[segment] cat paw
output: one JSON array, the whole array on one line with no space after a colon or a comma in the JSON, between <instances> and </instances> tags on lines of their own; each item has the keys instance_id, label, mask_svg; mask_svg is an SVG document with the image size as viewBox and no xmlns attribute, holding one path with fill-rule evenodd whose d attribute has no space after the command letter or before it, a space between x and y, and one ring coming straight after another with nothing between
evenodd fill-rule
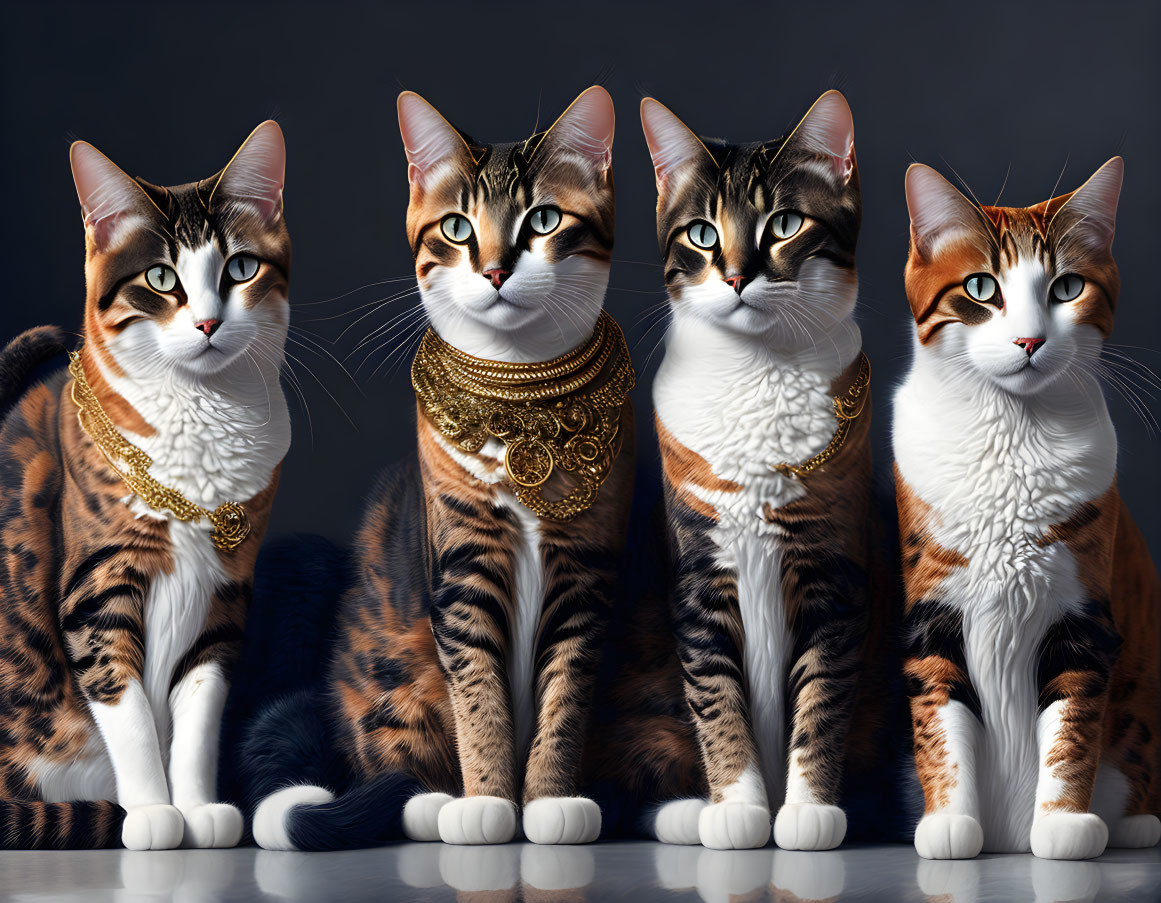
<instances>
[{"instance_id":1,"label":"cat paw","mask_svg":"<svg viewBox=\"0 0 1161 903\"><path fill-rule=\"evenodd\" d=\"M1161 819L1154 815L1144 814L1117 819L1110 827L1108 847L1138 849L1156 846L1161 839Z\"/></svg>"},{"instance_id":2,"label":"cat paw","mask_svg":"<svg viewBox=\"0 0 1161 903\"><path fill-rule=\"evenodd\" d=\"M968 859L976 857L981 851L983 843L983 830L981 824L973 817L961 814L935 813L923 817L916 829L914 840L915 849L919 856L925 859Z\"/></svg>"},{"instance_id":3,"label":"cat paw","mask_svg":"<svg viewBox=\"0 0 1161 903\"><path fill-rule=\"evenodd\" d=\"M183 818L181 812L172 805L163 804L136 807L128 810L122 825L122 843L128 850L165 850L177 848L181 843L183 835Z\"/></svg>"},{"instance_id":4,"label":"cat paw","mask_svg":"<svg viewBox=\"0 0 1161 903\"><path fill-rule=\"evenodd\" d=\"M1108 827L1100 817L1091 813L1057 812L1040 817L1034 821L1031 832L1031 850L1035 856L1045 859L1077 860L1097 857L1104 852L1109 838Z\"/></svg>"},{"instance_id":5,"label":"cat paw","mask_svg":"<svg viewBox=\"0 0 1161 903\"><path fill-rule=\"evenodd\" d=\"M783 850L804 850L809 851L830 850L840 845L844 839L847 825L845 813L837 806L806 803L787 803L780 808L775 819L773 833L775 844Z\"/></svg>"},{"instance_id":6,"label":"cat paw","mask_svg":"<svg viewBox=\"0 0 1161 903\"><path fill-rule=\"evenodd\" d=\"M653 834L658 841L669 844L692 845L701 843L699 828L699 820L701 813L708 805L706 801L701 799L683 799L665 803L657 809L653 823Z\"/></svg>"},{"instance_id":7,"label":"cat paw","mask_svg":"<svg viewBox=\"0 0 1161 903\"><path fill-rule=\"evenodd\" d=\"M411 841L440 841L438 815L442 808L453 799L449 794L436 792L418 794L410 798L404 806L402 814L402 826L405 836Z\"/></svg>"},{"instance_id":8,"label":"cat paw","mask_svg":"<svg viewBox=\"0 0 1161 903\"><path fill-rule=\"evenodd\" d=\"M600 833L601 823L601 813L598 804L591 799L580 797L544 797L528 803L523 810L523 829L526 839L536 844L582 844L594 842Z\"/></svg>"},{"instance_id":9,"label":"cat paw","mask_svg":"<svg viewBox=\"0 0 1161 903\"><path fill-rule=\"evenodd\" d=\"M705 847L713 849L750 849L764 846L770 838L770 813L766 807L742 802L709 803L699 814L698 825L699 839Z\"/></svg>"},{"instance_id":10,"label":"cat paw","mask_svg":"<svg viewBox=\"0 0 1161 903\"><path fill-rule=\"evenodd\" d=\"M186 848L230 848L236 846L241 838L244 820L241 811L233 805L222 803L209 803L196 806L182 812L184 820L184 831L182 846Z\"/></svg>"},{"instance_id":11,"label":"cat paw","mask_svg":"<svg viewBox=\"0 0 1161 903\"><path fill-rule=\"evenodd\" d=\"M297 849L289 837L289 819L295 806L329 803L335 796L324 788L312 785L294 785L275 792L263 799L256 809L253 816L252 832L255 843L266 850L288 851Z\"/></svg>"},{"instance_id":12,"label":"cat paw","mask_svg":"<svg viewBox=\"0 0 1161 903\"><path fill-rule=\"evenodd\" d=\"M440 840L449 844L500 844L510 842L516 833L516 807L514 803L503 798L488 796L473 796L451 800L440 809L437 819Z\"/></svg>"}]
</instances>

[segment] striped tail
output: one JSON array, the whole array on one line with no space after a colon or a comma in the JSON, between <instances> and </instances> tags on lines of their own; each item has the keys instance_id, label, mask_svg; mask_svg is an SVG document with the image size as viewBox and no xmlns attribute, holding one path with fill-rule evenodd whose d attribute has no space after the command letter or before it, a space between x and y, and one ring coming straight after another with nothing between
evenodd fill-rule
<instances>
[{"instance_id":1,"label":"striped tail","mask_svg":"<svg viewBox=\"0 0 1161 903\"><path fill-rule=\"evenodd\" d=\"M39 371L59 356L58 366L63 366L66 361L63 354L68 348L66 334L57 327L44 326L31 329L19 335L0 351L0 421L28 389L29 385L42 375Z\"/></svg>"},{"instance_id":2,"label":"striped tail","mask_svg":"<svg viewBox=\"0 0 1161 903\"><path fill-rule=\"evenodd\" d=\"M124 809L110 801L46 802L41 801L1 800L0 805L0 849L10 850L91 849L121 847L121 828L125 813Z\"/></svg>"}]
</instances>

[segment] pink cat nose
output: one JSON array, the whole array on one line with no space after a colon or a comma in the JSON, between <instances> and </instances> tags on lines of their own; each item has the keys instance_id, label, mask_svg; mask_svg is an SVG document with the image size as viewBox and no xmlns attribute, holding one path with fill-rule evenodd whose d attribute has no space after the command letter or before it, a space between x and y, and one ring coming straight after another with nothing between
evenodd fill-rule
<instances>
[{"instance_id":1,"label":"pink cat nose","mask_svg":"<svg viewBox=\"0 0 1161 903\"><path fill-rule=\"evenodd\" d=\"M724 281L740 295L746 281L746 277L742 275L737 275L735 276L726 277Z\"/></svg>"},{"instance_id":2,"label":"pink cat nose","mask_svg":"<svg viewBox=\"0 0 1161 903\"><path fill-rule=\"evenodd\" d=\"M208 337L212 336L218 329L223 321L219 319L210 318L194 323L195 328L203 332Z\"/></svg>"},{"instance_id":3,"label":"pink cat nose","mask_svg":"<svg viewBox=\"0 0 1161 903\"><path fill-rule=\"evenodd\" d=\"M1046 342L1045 338L1039 337L1023 337L1014 339L1014 344L1020 345L1026 352L1031 357L1036 351L1040 347Z\"/></svg>"},{"instance_id":4,"label":"pink cat nose","mask_svg":"<svg viewBox=\"0 0 1161 903\"><path fill-rule=\"evenodd\" d=\"M511 271L498 268L484 270L483 275L489 278L495 288L499 289L503 283L511 276Z\"/></svg>"}]
</instances>

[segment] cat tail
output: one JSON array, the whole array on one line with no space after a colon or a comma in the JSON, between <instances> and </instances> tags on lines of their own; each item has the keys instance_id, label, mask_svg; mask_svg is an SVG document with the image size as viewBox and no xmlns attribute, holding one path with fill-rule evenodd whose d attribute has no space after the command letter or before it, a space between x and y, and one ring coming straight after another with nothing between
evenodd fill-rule
<instances>
[{"instance_id":1,"label":"cat tail","mask_svg":"<svg viewBox=\"0 0 1161 903\"><path fill-rule=\"evenodd\" d=\"M36 381L38 369L68 349L67 334L57 326L41 326L26 331L9 342L0 353L0 422L24 394L32 382Z\"/></svg>"},{"instance_id":2,"label":"cat tail","mask_svg":"<svg viewBox=\"0 0 1161 903\"><path fill-rule=\"evenodd\" d=\"M20 800L1 800L0 805L0 850L99 849L121 846L121 829L126 811L112 801L51 802Z\"/></svg>"},{"instance_id":3,"label":"cat tail","mask_svg":"<svg viewBox=\"0 0 1161 903\"><path fill-rule=\"evenodd\" d=\"M252 831L255 842L266 849L323 851L372 847L403 838L402 815L405 803L423 788L407 774L387 773L360 784L351 785L323 713L325 700L317 692L303 691L284 698L268 706L248 729L242 752L242 767L253 817Z\"/></svg>"}]
</instances>

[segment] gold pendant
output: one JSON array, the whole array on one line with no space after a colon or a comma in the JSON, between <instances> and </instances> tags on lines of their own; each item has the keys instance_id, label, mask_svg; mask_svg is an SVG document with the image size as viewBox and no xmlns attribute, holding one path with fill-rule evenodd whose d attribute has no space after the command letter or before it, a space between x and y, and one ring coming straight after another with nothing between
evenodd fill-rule
<instances>
[{"instance_id":1,"label":"gold pendant","mask_svg":"<svg viewBox=\"0 0 1161 903\"><path fill-rule=\"evenodd\" d=\"M250 526L247 515L240 504L233 502L226 502L219 506L208 516L214 528L211 533L210 538L214 545L222 551L231 552L243 543L250 533Z\"/></svg>"}]
</instances>

